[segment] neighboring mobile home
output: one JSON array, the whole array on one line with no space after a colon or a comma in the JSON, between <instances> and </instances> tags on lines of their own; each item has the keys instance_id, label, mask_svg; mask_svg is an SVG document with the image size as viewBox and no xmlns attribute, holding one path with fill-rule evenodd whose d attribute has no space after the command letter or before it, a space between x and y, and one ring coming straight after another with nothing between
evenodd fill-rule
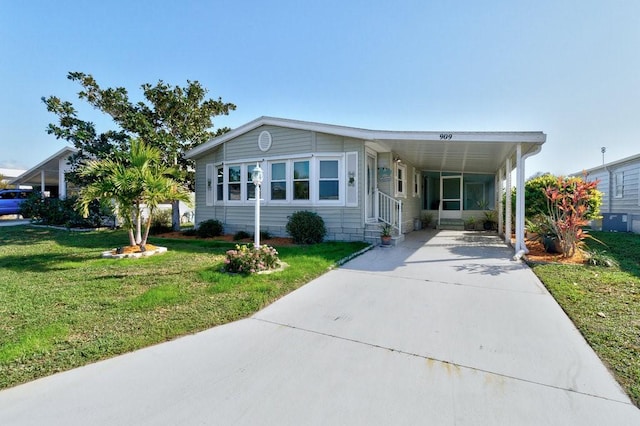
<instances>
[{"instance_id":1,"label":"neighboring mobile home","mask_svg":"<svg viewBox=\"0 0 640 426\"><path fill-rule=\"evenodd\" d=\"M602 220L594 223L594 228L600 228L606 231L615 231L640 233L640 154L639 154L586 170L580 173L575 173L574 176L580 176L586 173L587 180L592 181L599 180L598 188L603 194L603 200L601 208Z\"/></svg>"},{"instance_id":2,"label":"neighboring mobile home","mask_svg":"<svg viewBox=\"0 0 640 426\"><path fill-rule=\"evenodd\" d=\"M323 217L328 230L327 240L364 240L373 238L367 229L376 229L379 222L390 223L399 235L413 230L415 219L429 212L437 225L445 220L461 222L470 217L482 217L486 210L501 210L503 183L510 187L511 173L515 167L518 171L518 181L524 186L524 159L539 152L547 136L541 132L441 132L379 131L269 117L261 117L199 146L188 152L186 156L196 161L196 224L208 219L219 219L225 226L226 232L253 231L255 199L251 173L258 163L265 177L262 187L261 228L275 235L286 235L287 217L297 210L314 211ZM524 233L524 197L520 194L516 225ZM503 224L499 213L501 229L511 229L511 214L507 214L507 223ZM515 249L524 249L522 238Z\"/></svg>"}]
</instances>

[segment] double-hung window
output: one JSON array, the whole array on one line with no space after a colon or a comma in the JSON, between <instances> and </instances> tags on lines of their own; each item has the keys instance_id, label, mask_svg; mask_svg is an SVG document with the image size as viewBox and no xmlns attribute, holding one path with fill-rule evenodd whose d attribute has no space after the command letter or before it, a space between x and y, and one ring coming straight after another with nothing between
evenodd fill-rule
<instances>
[{"instance_id":1,"label":"double-hung window","mask_svg":"<svg viewBox=\"0 0 640 426\"><path fill-rule=\"evenodd\" d=\"M303 200L307 201L310 200L310 163L307 159L303 161L293 161L293 200Z\"/></svg>"},{"instance_id":2,"label":"double-hung window","mask_svg":"<svg viewBox=\"0 0 640 426\"><path fill-rule=\"evenodd\" d=\"M241 201L241 171L242 167L240 165L228 166L228 186L227 201Z\"/></svg>"},{"instance_id":3,"label":"double-hung window","mask_svg":"<svg viewBox=\"0 0 640 426\"><path fill-rule=\"evenodd\" d=\"M407 189L406 190L407 182L407 169L405 164L396 163L395 182L395 197L406 197Z\"/></svg>"},{"instance_id":4,"label":"double-hung window","mask_svg":"<svg viewBox=\"0 0 640 426\"><path fill-rule=\"evenodd\" d=\"M255 200L255 185L252 180L252 173L256 166L251 164L247 166L246 171L246 200Z\"/></svg>"},{"instance_id":5,"label":"double-hung window","mask_svg":"<svg viewBox=\"0 0 640 426\"><path fill-rule=\"evenodd\" d=\"M270 164L270 199L274 201L287 201L287 162L275 162Z\"/></svg>"},{"instance_id":6,"label":"double-hung window","mask_svg":"<svg viewBox=\"0 0 640 426\"><path fill-rule=\"evenodd\" d=\"M620 171L622 172L615 172L614 175L614 198L621 198L623 197L624 185L624 172Z\"/></svg>"},{"instance_id":7,"label":"double-hung window","mask_svg":"<svg viewBox=\"0 0 640 426\"><path fill-rule=\"evenodd\" d=\"M321 159L317 162L319 163L318 196L319 201L325 201L329 200L336 201L340 200L340 185L339 164L338 160L329 159L325 160Z\"/></svg>"},{"instance_id":8,"label":"double-hung window","mask_svg":"<svg viewBox=\"0 0 640 426\"><path fill-rule=\"evenodd\" d=\"M219 166L216 170L216 201L218 201L222 202L224 199L224 168L223 166Z\"/></svg>"}]
</instances>

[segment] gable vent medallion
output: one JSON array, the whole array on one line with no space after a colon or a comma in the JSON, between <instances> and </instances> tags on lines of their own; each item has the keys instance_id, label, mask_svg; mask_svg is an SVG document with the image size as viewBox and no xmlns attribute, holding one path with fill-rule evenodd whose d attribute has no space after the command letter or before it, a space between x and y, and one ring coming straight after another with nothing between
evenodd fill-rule
<instances>
[{"instance_id":1,"label":"gable vent medallion","mask_svg":"<svg viewBox=\"0 0 640 426\"><path fill-rule=\"evenodd\" d=\"M271 134L267 131L262 131L259 136L258 141L258 146L260 150L264 152L268 151L271 147L272 143L272 139Z\"/></svg>"}]
</instances>

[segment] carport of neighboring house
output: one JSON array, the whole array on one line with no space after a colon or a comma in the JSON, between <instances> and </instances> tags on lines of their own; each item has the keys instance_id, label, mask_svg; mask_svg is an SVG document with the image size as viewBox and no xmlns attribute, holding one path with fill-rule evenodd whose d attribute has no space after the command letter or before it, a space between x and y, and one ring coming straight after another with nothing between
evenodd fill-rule
<instances>
[{"instance_id":1,"label":"carport of neighboring house","mask_svg":"<svg viewBox=\"0 0 640 426\"><path fill-rule=\"evenodd\" d=\"M31 186L35 188L44 188L43 194L55 198L65 198L68 190L68 184L65 178L65 174L70 168L69 163L69 157L78 151L74 148L70 147L65 147L15 178L11 179L9 183L17 186Z\"/></svg>"}]
</instances>

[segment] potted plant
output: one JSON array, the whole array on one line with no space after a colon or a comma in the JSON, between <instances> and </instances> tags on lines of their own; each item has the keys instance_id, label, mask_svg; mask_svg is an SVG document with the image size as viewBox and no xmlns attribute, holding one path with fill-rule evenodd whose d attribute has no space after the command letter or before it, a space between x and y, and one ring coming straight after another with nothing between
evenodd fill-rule
<instances>
[{"instance_id":1,"label":"potted plant","mask_svg":"<svg viewBox=\"0 0 640 426\"><path fill-rule=\"evenodd\" d=\"M392 228L390 224L389 224L384 223L381 227L381 239L382 245L383 245L387 246L391 244L392 234Z\"/></svg>"},{"instance_id":2,"label":"potted plant","mask_svg":"<svg viewBox=\"0 0 640 426\"><path fill-rule=\"evenodd\" d=\"M489 210L484 212L485 218L483 222L484 231L485 230L494 230L496 229L497 219L497 215L495 211L493 210Z\"/></svg>"},{"instance_id":3,"label":"potted plant","mask_svg":"<svg viewBox=\"0 0 640 426\"><path fill-rule=\"evenodd\" d=\"M422 223L422 227L426 229L430 228L433 220L433 214L429 212L425 212L421 214Z\"/></svg>"},{"instance_id":4,"label":"potted plant","mask_svg":"<svg viewBox=\"0 0 640 426\"><path fill-rule=\"evenodd\" d=\"M464 229L467 230L471 231L475 230L476 221L475 217L470 217L464 221Z\"/></svg>"}]
</instances>

